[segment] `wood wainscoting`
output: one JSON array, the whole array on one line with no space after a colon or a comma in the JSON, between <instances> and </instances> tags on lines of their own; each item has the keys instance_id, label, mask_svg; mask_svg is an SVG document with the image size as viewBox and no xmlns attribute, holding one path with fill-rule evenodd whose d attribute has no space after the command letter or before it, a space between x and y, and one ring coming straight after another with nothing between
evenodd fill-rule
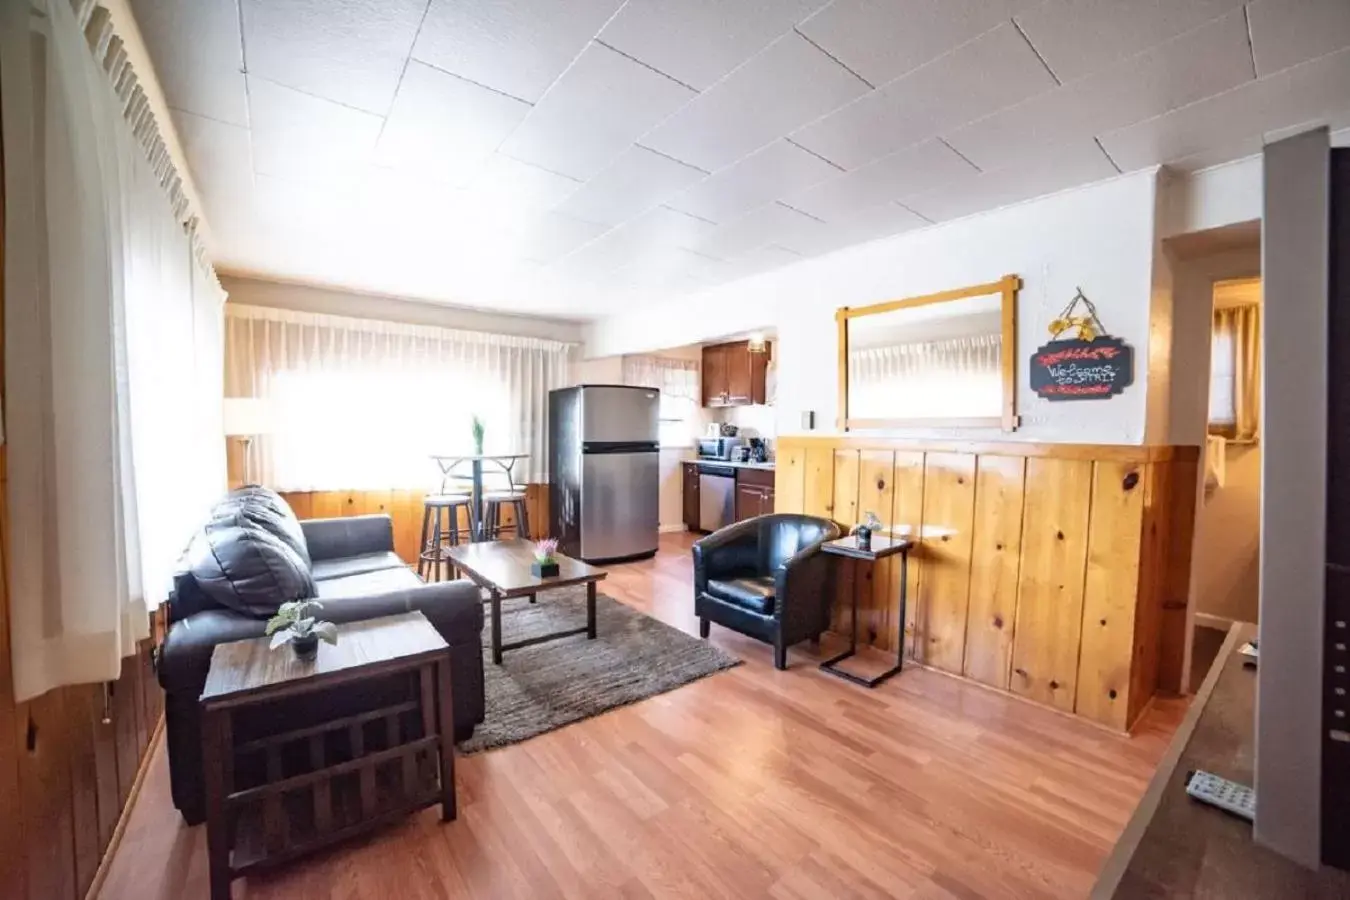
<instances>
[{"instance_id":1,"label":"wood wainscoting","mask_svg":"<svg viewBox=\"0 0 1350 900\"><path fill-rule=\"evenodd\" d=\"M423 492L400 490L380 491L318 492L288 492L282 494L300 519L329 518L370 514L388 514L392 520L396 553L409 565L416 565L423 512ZM542 537L548 532L548 484L531 484L526 487L527 509L532 537ZM514 524L514 513L508 508L503 510L503 524ZM467 531L466 516L461 511L460 526Z\"/></svg>"},{"instance_id":2,"label":"wood wainscoting","mask_svg":"<svg viewBox=\"0 0 1350 900\"><path fill-rule=\"evenodd\" d=\"M822 515L850 527L870 511L887 523L916 525L928 532L910 559L905 639L906 654L916 662L1045 704L1122 731L1129 729L1157 691L1181 692L1199 448L916 441L848 436L780 438L777 444L776 511ZM849 592L859 591L859 638L878 649L893 650L897 632L899 561L890 559L874 564L843 560L837 568L834 631L849 632Z\"/></svg>"}]
</instances>

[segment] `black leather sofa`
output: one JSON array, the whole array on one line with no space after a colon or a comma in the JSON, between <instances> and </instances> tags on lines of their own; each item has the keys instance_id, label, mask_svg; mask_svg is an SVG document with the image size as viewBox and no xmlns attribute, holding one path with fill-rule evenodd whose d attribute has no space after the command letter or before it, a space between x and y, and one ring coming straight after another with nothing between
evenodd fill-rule
<instances>
[{"instance_id":1,"label":"black leather sofa","mask_svg":"<svg viewBox=\"0 0 1350 900\"><path fill-rule=\"evenodd\" d=\"M167 736L173 801L189 825L204 820L198 701L216 644L261 636L267 619L283 601L317 596L323 605L321 616L339 625L419 609L451 646L455 739L465 740L484 718L485 706L481 636L484 621L479 590L467 580L426 584L394 554L391 519L382 515L299 521L281 496L265 488L251 486L237 490L216 505L207 524L194 536L177 573L168 608L169 626L158 656L158 678L164 690ZM336 695L323 701L342 707L365 699ZM281 716L303 716L310 710L278 711Z\"/></svg>"},{"instance_id":2,"label":"black leather sofa","mask_svg":"<svg viewBox=\"0 0 1350 900\"><path fill-rule=\"evenodd\" d=\"M831 598L828 591L829 559L819 551L822 543L839 537L840 529L829 520L798 514L768 514L730 525L696 542L693 547L695 611L700 620L700 635L706 639L713 622L773 645L775 668L786 669L786 647L806 639L816 639L828 628Z\"/></svg>"}]
</instances>

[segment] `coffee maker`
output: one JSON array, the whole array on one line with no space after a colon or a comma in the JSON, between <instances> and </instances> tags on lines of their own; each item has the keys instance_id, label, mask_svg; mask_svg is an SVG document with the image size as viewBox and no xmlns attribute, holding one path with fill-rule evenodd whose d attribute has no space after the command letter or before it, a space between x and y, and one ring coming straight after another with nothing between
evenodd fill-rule
<instances>
[{"instance_id":1,"label":"coffee maker","mask_svg":"<svg viewBox=\"0 0 1350 900\"><path fill-rule=\"evenodd\" d=\"M750 460L756 462L767 462L767 447L765 441L761 438L753 437L748 439L750 455Z\"/></svg>"}]
</instances>

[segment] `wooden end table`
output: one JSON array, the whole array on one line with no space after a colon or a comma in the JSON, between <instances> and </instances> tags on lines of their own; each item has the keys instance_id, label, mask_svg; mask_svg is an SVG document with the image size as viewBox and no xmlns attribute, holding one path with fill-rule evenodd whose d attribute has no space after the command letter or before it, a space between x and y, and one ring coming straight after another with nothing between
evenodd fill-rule
<instances>
[{"instance_id":1,"label":"wooden end table","mask_svg":"<svg viewBox=\"0 0 1350 900\"><path fill-rule=\"evenodd\" d=\"M821 545L821 551L832 555L872 562L900 553L901 561L900 592L896 660L895 666L871 679L842 670L837 664L856 655L858 639L858 593L856 589L852 592L851 636L849 649L821 663L820 668L838 677L872 689L902 671L904 648L904 629L907 599L907 567L909 553L915 542L907 537L889 537L875 534L871 537L869 550L860 548L854 534Z\"/></svg>"},{"instance_id":2,"label":"wooden end table","mask_svg":"<svg viewBox=\"0 0 1350 900\"><path fill-rule=\"evenodd\" d=\"M317 660L302 663L288 646L271 651L268 637L227 643L214 647L208 678L200 699L211 900L229 900L233 878L287 861L440 802L444 821L456 819L450 653L447 643L419 611L340 626L337 645L320 644ZM344 695L356 696L379 679L378 705L275 731L239 734L236 717L244 714L266 719L266 706L342 686Z\"/></svg>"},{"instance_id":3,"label":"wooden end table","mask_svg":"<svg viewBox=\"0 0 1350 900\"><path fill-rule=\"evenodd\" d=\"M505 651L584 633L592 640L596 638L596 607L597 583L608 575L605 571L561 554L554 554L560 569L558 576L542 577L534 575L531 570L534 559L532 542L521 539L455 545L451 547L448 555L453 565L490 594L490 620L492 661L499 666ZM503 645L501 629L501 604L504 599L525 596L533 602L539 591L583 584L587 587L587 622L585 626L537 636Z\"/></svg>"}]
</instances>

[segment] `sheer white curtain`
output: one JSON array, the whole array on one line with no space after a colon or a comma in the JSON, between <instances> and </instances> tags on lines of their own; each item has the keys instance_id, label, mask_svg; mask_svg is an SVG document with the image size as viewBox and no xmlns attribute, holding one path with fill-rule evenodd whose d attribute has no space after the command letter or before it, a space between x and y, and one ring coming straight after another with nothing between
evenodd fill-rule
<instances>
[{"instance_id":1,"label":"sheer white curtain","mask_svg":"<svg viewBox=\"0 0 1350 900\"><path fill-rule=\"evenodd\" d=\"M212 415L194 408L215 405L221 350L207 336L224 300L212 276L196 273L193 246L162 179L123 114L128 106L115 92L67 2L52 0L44 18L29 17L26 4L7 4L3 29L6 185L6 352L10 531L12 551L9 568L15 691L21 701L59 685L117 679L122 661L148 633L148 610L167 598L173 567L212 495L225 485L220 452L202 454L212 436L202 432Z\"/></svg>"},{"instance_id":2,"label":"sheer white curtain","mask_svg":"<svg viewBox=\"0 0 1350 900\"><path fill-rule=\"evenodd\" d=\"M976 418L1000 415L1002 393L1001 368L1001 338L997 335L982 335L856 350L849 353L849 403L851 416L862 419Z\"/></svg>"},{"instance_id":3,"label":"sheer white curtain","mask_svg":"<svg viewBox=\"0 0 1350 900\"><path fill-rule=\"evenodd\" d=\"M623 379L625 384L660 390L659 425L659 438L662 446L688 447L697 436L697 416L700 408L699 365L697 361L647 355L630 355L623 358Z\"/></svg>"},{"instance_id":4,"label":"sheer white curtain","mask_svg":"<svg viewBox=\"0 0 1350 900\"><path fill-rule=\"evenodd\" d=\"M226 396L261 398L268 407L271 431L251 441L251 478L283 491L374 490L429 487L440 479L431 454L472 453L472 419L476 414L485 424L484 452L530 454L512 473L528 481L547 482L546 453L548 391L568 384L569 343L258 307L226 304Z\"/></svg>"}]
</instances>

